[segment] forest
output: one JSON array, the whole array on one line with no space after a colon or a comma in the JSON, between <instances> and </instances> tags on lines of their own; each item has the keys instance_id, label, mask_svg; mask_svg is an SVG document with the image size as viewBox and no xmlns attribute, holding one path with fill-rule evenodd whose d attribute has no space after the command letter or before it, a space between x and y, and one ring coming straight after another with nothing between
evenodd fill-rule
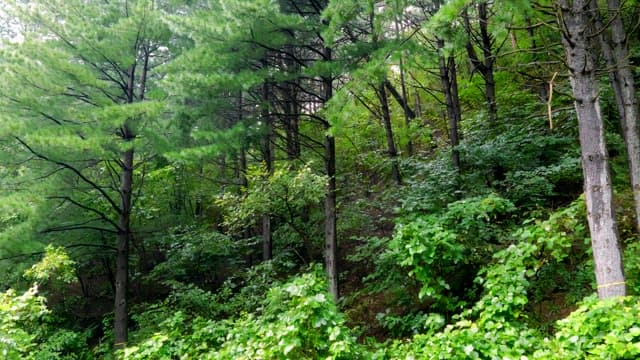
<instances>
[{"instance_id":1,"label":"forest","mask_svg":"<svg viewBox=\"0 0 640 360\"><path fill-rule=\"evenodd\" d=\"M640 3L636 0L0 0L0 359L246 359L372 359L640 359L640 124L636 85L640 78Z\"/></svg>"}]
</instances>

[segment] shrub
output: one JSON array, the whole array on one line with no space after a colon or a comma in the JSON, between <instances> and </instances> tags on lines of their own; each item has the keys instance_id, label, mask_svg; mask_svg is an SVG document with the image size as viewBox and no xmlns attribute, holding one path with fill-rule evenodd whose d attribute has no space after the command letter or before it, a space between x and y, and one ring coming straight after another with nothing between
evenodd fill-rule
<instances>
[{"instance_id":1,"label":"shrub","mask_svg":"<svg viewBox=\"0 0 640 360\"><path fill-rule=\"evenodd\" d=\"M286 283L272 288L258 311L251 313L242 313L236 318L218 321L205 319L200 317L189 323L182 312L178 312L161 324L162 329L138 344L124 350L124 354L127 359L157 359L174 357L189 358L218 359L360 359L363 352L344 323L344 319L327 293L323 270L319 267L314 267L311 272L294 278Z\"/></svg>"}]
</instances>

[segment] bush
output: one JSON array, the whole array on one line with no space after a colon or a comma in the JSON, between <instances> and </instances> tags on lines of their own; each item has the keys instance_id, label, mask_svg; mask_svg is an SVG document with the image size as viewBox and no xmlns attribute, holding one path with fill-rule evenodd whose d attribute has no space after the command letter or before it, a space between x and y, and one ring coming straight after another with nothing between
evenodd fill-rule
<instances>
[{"instance_id":1,"label":"bush","mask_svg":"<svg viewBox=\"0 0 640 360\"><path fill-rule=\"evenodd\" d=\"M363 352L344 323L344 319L327 293L323 270L319 267L314 267L310 273L295 277L285 284L273 287L269 292L261 307L255 313L242 313L238 318L216 321L200 317L189 323L182 312L177 312L161 325L162 329L138 344L124 350L124 354L127 359L157 359L174 357L189 358L220 359L360 359Z\"/></svg>"},{"instance_id":2,"label":"bush","mask_svg":"<svg viewBox=\"0 0 640 360\"><path fill-rule=\"evenodd\" d=\"M640 355L640 297L623 297L605 300L600 300L593 296L584 301L580 307L566 318L557 322L557 331L554 339L547 341L546 346L535 353L533 358L538 359L637 359Z\"/></svg>"},{"instance_id":3,"label":"bush","mask_svg":"<svg viewBox=\"0 0 640 360\"><path fill-rule=\"evenodd\" d=\"M55 327L50 312L45 305L45 298L38 295L38 287L35 285L19 296L13 288L0 294L0 357L7 360L20 359L31 359L35 360L46 359L88 359L92 357L87 350L87 342L88 332L80 333L65 329Z\"/></svg>"},{"instance_id":4,"label":"bush","mask_svg":"<svg viewBox=\"0 0 640 360\"><path fill-rule=\"evenodd\" d=\"M467 199L451 203L444 212L428 215L408 215L406 220L397 225L393 239L390 243L390 251L396 255L399 264L411 268L410 274L423 284L419 297L430 297L434 302L435 310L449 312L460 308L464 303L462 299L470 297L470 294L460 294L460 292L472 290L464 285L452 292L452 284L468 284L475 276L475 271L493 251L493 246L501 242L500 229L497 225L515 208L511 202L492 194L487 196Z\"/></svg>"}]
</instances>

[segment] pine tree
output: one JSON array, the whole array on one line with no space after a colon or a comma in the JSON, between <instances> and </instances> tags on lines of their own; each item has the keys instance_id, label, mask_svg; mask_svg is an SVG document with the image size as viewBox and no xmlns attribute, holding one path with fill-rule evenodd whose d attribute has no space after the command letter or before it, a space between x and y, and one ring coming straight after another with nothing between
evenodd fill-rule
<instances>
[{"instance_id":1,"label":"pine tree","mask_svg":"<svg viewBox=\"0 0 640 360\"><path fill-rule=\"evenodd\" d=\"M165 62L170 55L168 30L161 24L156 1L66 1L51 0L25 5L21 2L14 2L9 9L12 15L31 30L22 33L24 42L5 44L1 54L7 61L2 64L0 101L3 111L0 135L29 156L27 166L32 167L38 175L34 180L47 179L53 186L41 195L56 203L50 210L50 224L40 231L61 234L73 231L113 234L116 251L114 340L117 348L126 345L128 331L127 296L129 276L129 247L132 240L132 213L136 192L136 169L152 149L154 127L160 119L161 105L149 96L158 75L155 68ZM70 218L61 210L70 208L83 215Z\"/></svg>"}]
</instances>

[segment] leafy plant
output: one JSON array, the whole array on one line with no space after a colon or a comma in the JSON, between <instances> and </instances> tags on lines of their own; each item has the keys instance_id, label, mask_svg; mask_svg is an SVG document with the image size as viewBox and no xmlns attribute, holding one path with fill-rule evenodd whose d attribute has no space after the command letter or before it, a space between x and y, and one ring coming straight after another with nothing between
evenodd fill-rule
<instances>
[{"instance_id":1,"label":"leafy plant","mask_svg":"<svg viewBox=\"0 0 640 360\"><path fill-rule=\"evenodd\" d=\"M229 228L236 231L245 227L255 224L256 219L262 214L277 216L292 224L293 217L297 216L302 208L307 205L317 203L324 195L326 184L326 177L314 174L310 165L306 165L295 171L285 167L277 167L270 175L264 167L252 167L247 172L247 178L251 186L245 190L242 195L227 193L216 202L229 211L225 218L225 225Z\"/></svg>"},{"instance_id":2,"label":"leafy plant","mask_svg":"<svg viewBox=\"0 0 640 360\"><path fill-rule=\"evenodd\" d=\"M45 304L46 299L38 294L38 287L36 284L20 295L12 289L0 294L0 356L4 359L12 360L17 359L37 360L44 359L92 359L87 347L88 331L79 333L56 326L51 315Z\"/></svg>"},{"instance_id":3,"label":"leafy plant","mask_svg":"<svg viewBox=\"0 0 640 360\"><path fill-rule=\"evenodd\" d=\"M162 330L136 345L123 350L127 359L158 359L175 356L209 359L285 359L289 358L302 359L356 359L363 352L344 323L344 319L327 293L323 271L318 267L314 267L311 272L294 278L284 284L272 288L263 302L259 312L239 314L238 318L219 321L214 321L197 318L190 324L186 322L183 313L178 312L162 323Z\"/></svg>"},{"instance_id":4,"label":"leafy plant","mask_svg":"<svg viewBox=\"0 0 640 360\"><path fill-rule=\"evenodd\" d=\"M545 347L535 352L532 358L537 359L636 359L640 354L640 299L636 297L623 297L602 301L593 296L586 299L580 307L566 318L557 322L557 331L554 338L548 341Z\"/></svg>"},{"instance_id":5,"label":"leafy plant","mask_svg":"<svg viewBox=\"0 0 640 360\"><path fill-rule=\"evenodd\" d=\"M64 283L70 283L76 281L76 276L74 272L75 268L75 262L69 257L64 248L60 247L55 247L52 245L48 245L45 250L45 254L42 260L34 265L29 269L25 271L24 276L28 279L42 283L48 280L54 281L58 280Z\"/></svg>"},{"instance_id":6,"label":"leafy plant","mask_svg":"<svg viewBox=\"0 0 640 360\"><path fill-rule=\"evenodd\" d=\"M476 275L464 270L477 267L491 251L492 245L501 241L497 225L500 219L514 210L513 204L505 199L491 194L487 196L461 200L450 204L444 212L436 214L407 216L408 220L397 225L393 240L389 245L391 250L398 258L399 263L411 269L410 273L423 284L419 296L432 298L436 303L436 307L450 312L463 304L460 291L451 291L451 283L459 284L465 282L460 276L468 275L471 279ZM453 283L450 279L457 279Z\"/></svg>"}]
</instances>

